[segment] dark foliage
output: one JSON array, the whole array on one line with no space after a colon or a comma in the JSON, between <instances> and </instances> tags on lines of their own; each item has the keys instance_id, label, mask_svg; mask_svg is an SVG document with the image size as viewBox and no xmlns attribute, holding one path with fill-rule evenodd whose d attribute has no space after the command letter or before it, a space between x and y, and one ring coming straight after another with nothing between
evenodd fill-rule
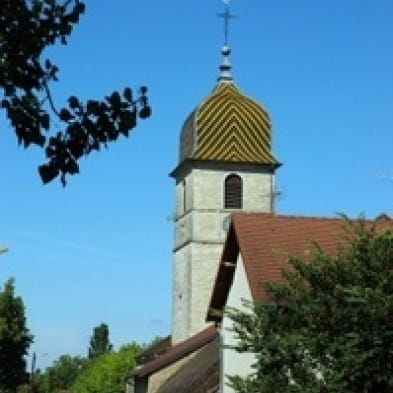
<instances>
[{"instance_id":1,"label":"dark foliage","mask_svg":"<svg viewBox=\"0 0 393 393\"><path fill-rule=\"evenodd\" d=\"M370 228L363 220L350 225L348 244L335 256L327 255L317 246L310 262L306 262L298 258L291 258L290 263L293 269L284 273L287 280L286 285L270 284L267 288L271 298L271 304L250 306L249 313L231 309L229 313L234 323L234 331L239 343L234 348L239 352L255 352L255 362L250 377L231 376L229 380L238 392L269 393L275 391L286 393L370 393L393 392L393 234L391 230L377 231L375 227Z\"/></svg>"},{"instance_id":2,"label":"dark foliage","mask_svg":"<svg viewBox=\"0 0 393 393\"><path fill-rule=\"evenodd\" d=\"M0 108L4 109L17 138L19 144L26 148L34 144L44 149L47 161L38 168L43 183L47 183L59 176L62 184L66 185L66 176L79 173L78 159L106 146L109 142L117 140L120 135L128 136L130 132L137 124L138 118L144 119L150 116L151 110L148 104L146 87L140 88L138 96L134 98L130 88L125 88L122 94L116 91L101 100L90 100L82 103L75 95L69 98L66 106L57 110L50 91L50 83L58 81L59 68L48 59L42 60L44 50L49 46L59 43L66 45L69 36L85 10L85 4L79 0L65 0L61 3L57 0L0 0L0 89L3 95ZM59 124L63 124L63 130L51 136L50 131L54 118Z\"/></svg>"},{"instance_id":3,"label":"dark foliage","mask_svg":"<svg viewBox=\"0 0 393 393\"><path fill-rule=\"evenodd\" d=\"M14 284L13 280L9 280L0 292L0 393L14 393L19 385L26 382L28 375L26 371L26 364L25 357L33 338L26 326L25 311L22 299L14 294Z\"/></svg>"},{"instance_id":4,"label":"dark foliage","mask_svg":"<svg viewBox=\"0 0 393 393\"><path fill-rule=\"evenodd\" d=\"M99 324L101 325L96 326L93 330L93 334L90 341L90 346L88 350L88 358L91 359L98 357L112 350L112 345L109 339L109 327L104 323Z\"/></svg>"},{"instance_id":5,"label":"dark foliage","mask_svg":"<svg viewBox=\"0 0 393 393\"><path fill-rule=\"evenodd\" d=\"M37 375L36 379L37 391L43 393L56 393L70 391L71 388L76 379L79 375L84 370L88 363L87 359L79 356L61 355L58 359L53 362L51 366L47 367L44 372Z\"/></svg>"}]
</instances>

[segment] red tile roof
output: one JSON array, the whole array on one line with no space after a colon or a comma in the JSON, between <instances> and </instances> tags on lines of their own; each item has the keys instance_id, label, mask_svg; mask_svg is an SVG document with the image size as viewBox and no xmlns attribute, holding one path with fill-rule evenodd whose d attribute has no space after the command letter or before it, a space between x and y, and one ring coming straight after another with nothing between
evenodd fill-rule
<instances>
[{"instance_id":1,"label":"red tile roof","mask_svg":"<svg viewBox=\"0 0 393 393\"><path fill-rule=\"evenodd\" d=\"M287 216L261 213L237 213L232 216L232 224L225 243L222 258L217 275L211 300L210 307L217 310L222 310L225 306L228 294L231 287L235 269L226 267L224 262L236 262L240 250L242 256L253 300L257 302L264 302L268 300L267 295L262 284L266 282L283 282L282 269L288 267L288 254L307 260L315 242L328 254L337 253L339 245L345 242L346 233L344 227L344 220L339 218L326 218ZM377 229L389 226L393 229L393 221L386 218L377 222ZM221 319L209 313L206 319L211 320Z\"/></svg>"}]
</instances>

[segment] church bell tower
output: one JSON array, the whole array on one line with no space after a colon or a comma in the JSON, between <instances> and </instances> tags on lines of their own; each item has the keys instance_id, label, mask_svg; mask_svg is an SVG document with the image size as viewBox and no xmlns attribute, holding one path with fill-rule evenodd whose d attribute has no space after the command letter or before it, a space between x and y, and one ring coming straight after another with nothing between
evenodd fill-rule
<instances>
[{"instance_id":1,"label":"church bell tower","mask_svg":"<svg viewBox=\"0 0 393 393\"><path fill-rule=\"evenodd\" d=\"M251 212L274 212L275 171L280 165L271 152L271 123L268 113L260 104L243 94L236 85L231 75L230 48L226 44L222 50L223 59L220 68L220 75L213 92L194 109L184 122L180 136L180 151L178 165L170 175L176 180L175 242L173 253L173 295L172 340L173 344L183 341L203 329L206 325L205 319L215 277L229 223L229 215L234 211ZM230 15L227 6L226 13L226 24Z\"/></svg>"}]
</instances>

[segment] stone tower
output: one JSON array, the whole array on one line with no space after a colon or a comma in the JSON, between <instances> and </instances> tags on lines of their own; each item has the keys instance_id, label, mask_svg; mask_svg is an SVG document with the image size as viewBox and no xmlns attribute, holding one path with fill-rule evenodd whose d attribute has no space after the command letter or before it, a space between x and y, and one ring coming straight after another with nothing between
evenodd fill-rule
<instances>
[{"instance_id":1,"label":"stone tower","mask_svg":"<svg viewBox=\"0 0 393 393\"><path fill-rule=\"evenodd\" d=\"M180 134L180 153L178 165L171 174L176 183L175 242L174 246L172 339L174 344L183 341L198 332L206 326L205 318L215 276L231 212L241 210L245 212L274 212L275 171L280 165L271 153L271 124L269 116L262 106L242 93L236 85L231 75L230 52L229 46L224 46L222 51L223 61L220 67L220 76L212 93L187 117Z\"/></svg>"}]
</instances>

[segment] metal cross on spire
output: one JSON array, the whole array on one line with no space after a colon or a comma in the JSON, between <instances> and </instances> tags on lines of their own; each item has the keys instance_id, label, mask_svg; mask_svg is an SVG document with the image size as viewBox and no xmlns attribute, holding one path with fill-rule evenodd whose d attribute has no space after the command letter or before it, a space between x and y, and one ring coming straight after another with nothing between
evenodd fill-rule
<instances>
[{"instance_id":1,"label":"metal cross on spire","mask_svg":"<svg viewBox=\"0 0 393 393\"><path fill-rule=\"evenodd\" d=\"M217 16L223 18L224 20L224 41L225 39L224 45L226 46L228 45L229 27L229 23L230 19L232 19L236 17L236 16L230 13L230 7L229 5L231 0L223 0L223 1L225 5L225 9L224 13L217 14Z\"/></svg>"}]
</instances>

